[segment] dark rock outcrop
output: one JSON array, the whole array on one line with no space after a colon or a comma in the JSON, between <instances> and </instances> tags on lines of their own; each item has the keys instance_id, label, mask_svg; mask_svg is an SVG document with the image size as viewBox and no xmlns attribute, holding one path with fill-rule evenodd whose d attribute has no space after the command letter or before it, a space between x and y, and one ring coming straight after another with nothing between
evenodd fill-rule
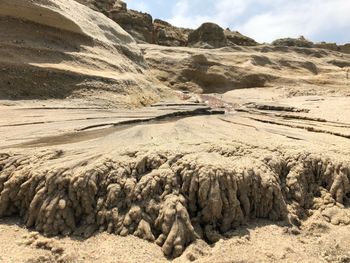
<instances>
[{"instance_id":1,"label":"dark rock outcrop","mask_svg":"<svg viewBox=\"0 0 350 263\"><path fill-rule=\"evenodd\" d=\"M168 46L186 46L187 42L188 36L193 30L190 29L180 28L173 26L169 23L165 21L159 19L155 19L153 24L154 26L154 31L155 43L159 45Z\"/></svg>"},{"instance_id":2,"label":"dark rock outcrop","mask_svg":"<svg viewBox=\"0 0 350 263\"><path fill-rule=\"evenodd\" d=\"M188 46L194 47L213 48L219 48L227 46L228 42L224 32L224 29L217 25L218 24L210 23L205 23L200 26L200 27L189 34L188 39Z\"/></svg>"},{"instance_id":3,"label":"dark rock outcrop","mask_svg":"<svg viewBox=\"0 0 350 263\"><path fill-rule=\"evenodd\" d=\"M225 30L218 25L213 23L203 23L200 27L189 34L188 39L188 46L196 47L209 48L218 48L237 45L242 46L254 46L258 44L256 41L250 38L243 35L237 31L232 31L229 29Z\"/></svg>"},{"instance_id":4,"label":"dark rock outcrop","mask_svg":"<svg viewBox=\"0 0 350 263\"><path fill-rule=\"evenodd\" d=\"M116 4L120 2L124 4L125 4L124 2L113 0L74 0L76 1L84 5L85 5L94 10L102 13L108 16L108 11L112 9L114 6Z\"/></svg>"},{"instance_id":5,"label":"dark rock outcrop","mask_svg":"<svg viewBox=\"0 0 350 263\"><path fill-rule=\"evenodd\" d=\"M231 31L230 29L226 29L224 32L225 35L227 39L229 45L249 46L255 46L259 44L253 39L243 35L240 32L236 31Z\"/></svg>"},{"instance_id":6,"label":"dark rock outcrop","mask_svg":"<svg viewBox=\"0 0 350 263\"><path fill-rule=\"evenodd\" d=\"M339 52L350 54L350 44L338 45L335 43L319 42L321 43L316 43L315 42L314 47L324 49L330 50L334 51Z\"/></svg>"},{"instance_id":7,"label":"dark rock outcrop","mask_svg":"<svg viewBox=\"0 0 350 263\"><path fill-rule=\"evenodd\" d=\"M319 42L321 43L316 43L315 42L314 47L324 49L335 51L340 51L339 46L335 43Z\"/></svg>"},{"instance_id":8,"label":"dark rock outcrop","mask_svg":"<svg viewBox=\"0 0 350 263\"><path fill-rule=\"evenodd\" d=\"M317 48L319 48L331 50L344 53L350 54L350 44L340 45L335 44L337 43L332 43L322 42L320 43L316 43L315 46Z\"/></svg>"},{"instance_id":9,"label":"dark rock outcrop","mask_svg":"<svg viewBox=\"0 0 350 263\"><path fill-rule=\"evenodd\" d=\"M316 48L329 50L350 54L350 44L338 45L335 43L322 42L318 43L314 43L306 39L302 36L296 39L294 38L288 38L278 39L272 42L272 45L277 46L290 46L295 47L312 48Z\"/></svg>"},{"instance_id":10,"label":"dark rock outcrop","mask_svg":"<svg viewBox=\"0 0 350 263\"><path fill-rule=\"evenodd\" d=\"M299 47L310 48L314 47L314 43L306 39L302 36L298 38L286 38L278 39L272 42L272 45L276 46L280 46Z\"/></svg>"},{"instance_id":11,"label":"dark rock outcrop","mask_svg":"<svg viewBox=\"0 0 350 263\"><path fill-rule=\"evenodd\" d=\"M108 16L113 20L119 24L122 28L135 38L135 40L139 42L154 43L154 34L153 36L154 29L152 16L148 14L132 10L128 10L126 4L120 1L117 1L112 10L108 11Z\"/></svg>"},{"instance_id":12,"label":"dark rock outcrop","mask_svg":"<svg viewBox=\"0 0 350 263\"><path fill-rule=\"evenodd\" d=\"M347 44L339 46L340 47L340 51L344 53L350 54L350 43Z\"/></svg>"}]
</instances>

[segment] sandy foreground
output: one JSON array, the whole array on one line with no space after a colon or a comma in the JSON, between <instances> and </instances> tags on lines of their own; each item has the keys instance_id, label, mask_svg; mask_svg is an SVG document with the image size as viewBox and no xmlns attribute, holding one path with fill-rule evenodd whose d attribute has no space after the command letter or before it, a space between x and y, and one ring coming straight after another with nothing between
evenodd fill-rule
<instances>
[{"instance_id":1,"label":"sandy foreground","mask_svg":"<svg viewBox=\"0 0 350 263\"><path fill-rule=\"evenodd\" d=\"M349 154L349 98L341 95L326 96L322 95L286 97L278 89L270 88L260 97L261 89L246 89L231 91L221 95L202 95L207 104L221 105L221 110L226 110L226 115L219 111L214 115L201 116L202 112L195 109L208 109L206 105L179 101L175 103L164 103L137 110L111 109L85 105L80 101L70 101L67 105L53 101L2 101L1 111L6 113L7 119L2 119L0 126L2 151L18 159L32 158L31 171L48 173L62 168L81 173L79 166L88 164L98 170L103 158L124 158L126 162L133 159L154 158L155 155L170 156L175 153L182 153L182 158L211 169L225 163L238 161L249 167L255 165L262 160L270 160L280 155L290 158L300 155L301 162L309 162L303 154L311 158L327 158L329 163L347 162ZM349 262L349 233L350 213L346 194L342 199L342 205L330 197L328 189L315 187L319 190L310 197L302 189L304 208L287 204L287 221L278 215L273 220L259 219L244 219L241 225L222 232L203 229L203 238L192 242L185 246L181 256L171 261L178 262L198 261L203 262ZM5 218L1 221L0 235L2 241L0 246L2 262L165 262L169 260L157 244L133 236L123 237L105 232L72 237L46 237L23 225L29 223L15 217ZM215 194L209 189L208 202L217 205ZM155 168L149 173L146 163L145 176L151 176L164 168ZM259 202L262 206L264 201L251 196L249 203ZM188 116L172 116L176 112L190 112ZM169 116L159 120L152 119L164 115ZM47 230L50 235L54 229L53 225ZM38 219L42 211L38 211L34 214ZM241 207L243 213L265 213L261 212L247 212ZM297 224L289 226L288 219ZM144 181L137 179L136 186ZM284 198L288 202L288 195L283 194ZM47 158L51 153L56 157ZM22 195L18 193L14 200Z\"/></svg>"},{"instance_id":2,"label":"sandy foreground","mask_svg":"<svg viewBox=\"0 0 350 263\"><path fill-rule=\"evenodd\" d=\"M349 227L339 227L315 219L303 229L301 235L298 231L291 233L284 227L263 220L259 220L231 232L224 238L213 245L209 245L202 241L197 241L186 250L183 255L171 262L192 262L195 258L196 262L321 262L347 262L349 257ZM132 236L122 237L105 233L98 234L86 240L71 238L46 238L33 231L28 231L17 225L18 220L1 220L0 232L1 242L1 262L138 262L169 262L157 245L151 243Z\"/></svg>"}]
</instances>

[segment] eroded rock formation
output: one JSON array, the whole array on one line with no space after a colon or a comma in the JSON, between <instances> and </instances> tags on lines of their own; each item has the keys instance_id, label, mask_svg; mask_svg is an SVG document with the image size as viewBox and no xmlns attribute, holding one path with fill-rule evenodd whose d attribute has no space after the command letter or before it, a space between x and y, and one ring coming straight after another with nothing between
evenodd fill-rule
<instances>
[{"instance_id":1,"label":"eroded rock formation","mask_svg":"<svg viewBox=\"0 0 350 263\"><path fill-rule=\"evenodd\" d=\"M272 45L279 46L298 47L312 48L314 46L313 42L310 41L306 39L302 36L298 37L300 38L286 38L278 39L272 42Z\"/></svg>"},{"instance_id":2,"label":"eroded rock formation","mask_svg":"<svg viewBox=\"0 0 350 263\"><path fill-rule=\"evenodd\" d=\"M188 45L194 47L215 48L219 48L227 46L227 39L225 35L224 31L221 27L216 24L212 23L205 23L200 26L200 27L189 34L188 39Z\"/></svg>"},{"instance_id":3,"label":"eroded rock formation","mask_svg":"<svg viewBox=\"0 0 350 263\"><path fill-rule=\"evenodd\" d=\"M91 7L90 8L103 13L106 15L108 15L108 11L112 9L116 6L117 8L125 6L126 9L126 5L125 3L121 1L111 0L97 0L99 1L93 0L76 0L76 1L89 7Z\"/></svg>"},{"instance_id":4,"label":"eroded rock formation","mask_svg":"<svg viewBox=\"0 0 350 263\"><path fill-rule=\"evenodd\" d=\"M350 54L350 44L338 45L336 43L332 43L322 42L320 43L315 43L314 47L319 48L326 49L334 51L341 52L345 53Z\"/></svg>"},{"instance_id":5,"label":"eroded rock formation","mask_svg":"<svg viewBox=\"0 0 350 263\"><path fill-rule=\"evenodd\" d=\"M197 153L150 152L146 153L138 152L97 157L93 159L67 162L60 161L65 153L61 151L48 151L31 156L4 154L0 155L0 216L20 215L26 225L48 235L69 234L81 235L88 237L98 230L125 236L131 234L156 243L161 246L165 256L178 257L188 245L196 239L204 239L211 243L219 240L222 234L253 218L267 218L271 220L285 220L287 224L299 225L311 209L321 209L328 220L335 224L350 224L350 215L341 209L342 205L349 201L350 183L350 166L349 162L303 153L290 155L286 154L274 154L257 158L247 152L242 158L236 148L228 149L213 147L210 151Z\"/></svg>"},{"instance_id":6,"label":"eroded rock formation","mask_svg":"<svg viewBox=\"0 0 350 263\"><path fill-rule=\"evenodd\" d=\"M169 46L187 46L188 34L194 30L188 29L180 28L172 26L171 24L165 21L163 21L159 19L155 19L154 22L155 44L156 42L158 45Z\"/></svg>"},{"instance_id":7,"label":"eroded rock formation","mask_svg":"<svg viewBox=\"0 0 350 263\"><path fill-rule=\"evenodd\" d=\"M116 22L139 42L154 43L154 29L152 16L148 14L132 10L128 10L126 4L120 1L116 1L116 3L113 8L108 11L108 16Z\"/></svg>"},{"instance_id":8,"label":"eroded rock formation","mask_svg":"<svg viewBox=\"0 0 350 263\"><path fill-rule=\"evenodd\" d=\"M298 47L307 48L317 48L335 51L350 54L350 44L339 45L335 43L319 42L321 43L314 43L306 39L304 39L306 38L302 36L298 38L288 38L278 39L272 42L273 45L278 46Z\"/></svg>"}]
</instances>

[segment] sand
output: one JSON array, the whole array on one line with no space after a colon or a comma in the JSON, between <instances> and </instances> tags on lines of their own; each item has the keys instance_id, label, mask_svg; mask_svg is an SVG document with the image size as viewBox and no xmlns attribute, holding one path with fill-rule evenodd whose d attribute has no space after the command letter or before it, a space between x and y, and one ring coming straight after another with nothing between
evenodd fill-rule
<instances>
[{"instance_id":1,"label":"sand","mask_svg":"<svg viewBox=\"0 0 350 263\"><path fill-rule=\"evenodd\" d=\"M193 106L159 106L130 111L76 107L67 108L55 106L54 101L35 107L36 103L26 107L28 102L19 102L1 107L11 121L5 120L1 125L0 133L5 135L2 144L2 182L1 214L7 216L20 213L23 223L28 227L50 236L67 235L82 239L83 243L65 238L58 241L61 247L67 247L61 256L46 252L46 257L60 259L67 257L68 263L83 257L74 258L69 251L72 241L77 250L86 251L85 247L106 242L105 247L114 247L113 242L121 243L121 250L132 244L151 254L156 253L152 260L166 260L166 256L183 261L196 259L206 261L212 257L225 261L227 257L237 261L242 260L256 262L249 252L260 239L269 239L257 251L259 262L273 258L277 261L294 261L298 256L307 262L305 250L314 252L314 263L321 259L315 251L323 250L322 244L303 246L303 250L271 251L270 243L276 239L291 244L301 235L308 240L327 240L332 238L345 247L344 252L331 250L331 262L347 257L347 243L342 244L342 239L346 238L350 215L348 205L349 122L348 113L329 116L329 108L337 104L339 112L346 112L348 97L311 96L280 98L278 103L271 99L253 98L260 89L235 91L203 98L216 102L224 100L228 111L225 115L169 117L155 123L148 120L155 116L177 111L193 111ZM308 225L323 224L332 232L323 233L314 239L314 230L307 231ZM229 242L242 242L240 258L234 257L235 253L222 251L233 245ZM247 231L258 238L243 242L236 231ZM149 241L106 235L104 231L124 236L132 234ZM37 116L37 122L16 118L22 110L32 119ZM120 262L139 262L141 255L135 252L135 258L121 258ZM179 245L174 245L169 237L173 231L179 239ZM236 186L225 186L225 176L229 176ZM77 220L94 214L92 223ZM156 240L159 230L167 239L163 241ZM234 199L226 204L223 191ZM64 211L72 211L72 224ZM181 224L176 225L173 216L182 218ZM185 182L199 176L196 184ZM50 209L55 211L53 219L48 219ZM85 260L93 260L92 254L87 253ZM242 204L232 211L230 207L237 203ZM242 188L247 189L247 198L242 195ZM270 90L269 95L280 96L277 92ZM88 185L78 183L86 177ZM99 257L108 259L109 251ZM115 219L113 207L119 207ZM333 235L338 228L343 235ZM121 124L127 120L132 120L131 124ZM6 199L3 191L10 193ZM192 248L199 241L199 248ZM183 227L186 232L177 232ZM271 231L277 235L271 238ZM163 218L163 213L171 218ZM251 223L254 230L249 230Z\"/></svg>"},{"instance_id":2,"label":"sand","mask_svg":"<svg viewBox=\"0 0 350 263\"><path fill-rule=\"evenodd\" d=\"M348 67L333 61L349 61L349 55L319 49L283 48L268 46L226 48L211 50L138 45L120 27L101 15L70 0L63 4L52 0L35 2L18 1L20 10L30 10L12 15L12 3L4 1L2 13L13 17L2 17L0 26L18 38L23 36L26 49L20 49L3 35L1 41L13 57L0 56L0 65L6 68L2 77L15 88L0 88L0 239L0 260L6 262L220 262L348 262L350 258L349 228L350 224L350 120ZM104 85L91 85L89 89L81 88L82 82L99 80ZM83 9L73 20L69 9ZM99 22L90 26L81 22L92 18ZM10 69L23 68L21 78ZM43 69L54 77L35 74ZM32 15L39 11L47 12L42 18ZM64 42L56 43L59 31ZM80 48L74 51L66 49L71 45ZM68 83L73 75L77 77L72 85Z\"/></svg>"}]
</instances>

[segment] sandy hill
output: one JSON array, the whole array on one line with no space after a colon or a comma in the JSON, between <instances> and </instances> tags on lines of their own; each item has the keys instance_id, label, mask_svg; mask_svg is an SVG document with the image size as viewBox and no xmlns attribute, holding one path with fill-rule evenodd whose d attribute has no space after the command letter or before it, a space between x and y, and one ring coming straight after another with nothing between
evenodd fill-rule
<instances>
[{"instance_id":1,"label":"sandy hill","mask_svg":"<svg viewBox=\"0 0 350 263\"><path fill-rule=\"evenodd\" d=\"M161 92L155 90L155 85L146 74L147 66L140 51L133 38L114 22L103 15L71 0L64 1L52 0L33 1L15 0L5 0L0 2L1 35L0 62L1 67L0 76L2 83L0 94L1 99L7 98L18 99L83 97L113 101L138 104L153 101L161 96Z\"/></svg>"}]
</instances>

